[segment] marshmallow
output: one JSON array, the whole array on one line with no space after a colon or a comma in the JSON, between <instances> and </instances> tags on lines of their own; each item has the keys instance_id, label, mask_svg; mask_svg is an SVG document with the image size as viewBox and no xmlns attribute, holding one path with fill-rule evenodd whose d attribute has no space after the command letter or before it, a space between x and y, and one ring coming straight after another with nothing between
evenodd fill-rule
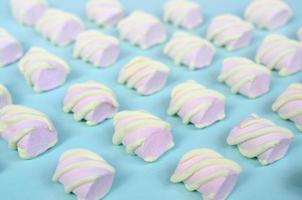
<instances>
[{"instance_id":1,"label":"marshmallow","mask_svg":"<svg viewBox=\"0 0 302 200\"><path fill-rule=\"evenodd\" d=\"M211 64L215 53L215 49L213 45L205 39L183 32L177 32L173 34L173 35L170 41L166 45L164 49L164 53L174 60L174 63L178 65L182 64L187 66L191 70L202 68Z\"/></svg>"},{"instance_id":2,"label":"marshmallow","mask_svg":"<svg viewBox=\"0 0 302 200\"><path fill-rule=\"evenodd\" d=\"M293 135L288 129L275 125L274 123L266 119L260 117L255 114L252 114L240 122L240 124L234 127L231 131L227 139L227 143L230 145L237 145L239 150L242 155L246 157L251 158L257 157L259 161L262 165L267 165L272 163L280 159L285 155L287 151Z\"/></svg>"},{"instance_id":3,"label":"marshmallow","mask_svg":"<svg viewBox=\"0 0 302 200\"><path fill-rule=\"evenodd\" d=\"M18 150L19 156L23 159L30 159L36 157L55 145L57 142L57 132L54 126L50 120L45 114L33 109L24 106L18 105L8 105L0 109L0 135L3 139L7 141L9 148Z\"/></svg>"},{"instance_id":4,"label":"marshmallow","mask_svg":"<svg viewBox=\"0 0 302 200\"><path fill-rule=\"evenodd\" d=\"M225 97L220 93L214 90L209 89L199 84L196 81L190 80L178 85L172 90L171 95L171 99L168 111L168 115L173 115L177 114L180 118L181 117L184 124L192 123L198 128L204 128L211 125L217 121L225 118Z\"/></svg>"},{"instance_id":5,"label":"marshmallow","mask_svg":"<svg viewBox=\"0 0 302 200\"><path fill-rule=\"evenodd\" d=\"M121 84L126 84L130 88L135 88L139 94L145 95L149 95L154 93L161 89L165 84L167 80L170 70L167 66L162 63L146 57L136 57L127 64L122 68L119 74L118 81Z\"/></svg>"},{"instance_id":6,"label":"marshmallow","mask_svg":"<svg viewBox=\"0 0 302 200\"><path fill-rule=\"evenodd\" d=\"M65 189L66 194L71 192L75 194L79 200L98 200L104 197L111 189L115 173L115 169L109 164L99 155L89 150L83 149L72 149L64 152L61 156L59 160L53 177L53 181L57 181L63 184Z\"/></svg>"},{"instance_id":7,"label":"marshmallow","mask_svg":"<svg viewBox=\"0 0 302 200\"><path fill-rule=\"evenodd\" d=\"M56 88L60 86L65 82L66 78L70 71L69 66L63 59L49 52L45 49L38 47L32 47L24 56L18 63L20 71L24 76L27 83L33 87L34 91L39 92L47 91Z\"/></svg>"},{"instance_id":8,"label":"marshmallow","mask_svg":"<svg viewBox=\"0 0 302 200\"><path fill-rule=\"evenodd\" d=\"M190 191L194 191L196 190L202 194L203 199L210 200L223 200L227 198L232 191L237 181L238 177L241 172L241 167L235 162L231 160L225 158L218 153L210 149L195 149L186 153L180 160L175 171L171 177L171 182L176 183L180 182L184 182L186 188Z\"/></svg>"},{"instance_id":9,"label":"marshmallow","mask_svg":"<svg viewBox=\"0 0 302 200\"><path fill-rule=\"evenodd\" d=\"M298 30L297 34L299 41L301 41L302 43L302 27Z\"/></svg>"},{"instance_id":10,"label":"marshmallow","mask_svg":"<svg viewBox=\"0 0 302 200\"><path fill-rule=\"evenodd\" d=\"M142 158L145 162L152 162L156 160L163 154L167 151L174 146L173 138L171 130L170 124L164 121L158 117L146 112L142 111L123 111L116 114L113 119L115 128L115 131L113 137L113 144L117 145L122 144L126 146L126 151L130 154L135 154Z\"/></svg>"},{"instance_id":11,"label":"marshmallow","mask_svg":"<svg viewBox=\"0 0 302 200\"><path fill-rule=\"evenodd\" d=\"M122 39L127 40L132 44L140 46L143 49L147 49L155 45L162 43L166 40L166 31L164 25L160 22L158 18L142 11L134 11L127 17L123 19L118 23L117 28L119 32Z\"/></svg>"},{"instance_id":12,"label":"marshmallow","mask_svg":"<svg viewBox=\"0 0 302 200\"><path fill-rule=\"evenodd\" d=\"M0 109L5 106L11 104L12 104L12 98L9 91L7 89L4 85L0 84Z\"/></svg>"}]
</instances>

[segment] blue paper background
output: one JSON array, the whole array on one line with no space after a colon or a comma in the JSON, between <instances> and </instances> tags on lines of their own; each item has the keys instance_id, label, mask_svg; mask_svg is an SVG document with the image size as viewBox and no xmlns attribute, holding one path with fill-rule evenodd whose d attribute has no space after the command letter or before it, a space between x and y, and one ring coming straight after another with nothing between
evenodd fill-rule
<instances>
[{"instance_id":1,"label":"blue paper background","mask_svg":"<svg viewBox=\"0 0 302 200\"><path fill-rule=\"evenodd\" d=\"M256 29L253 43L247 48L233 52L228 52L221 48L217 48L217 54L212 65L205 69L197 71L190 71L183 67L175 66L162 52L163 44L146 51L130 45L126 42L121 42L121 56L116 64L106 69L97 69L79 60L71 59L72 45L66 48L55 47L45 40L33 28L25 27L13 20L8 0L0 0L0 26L5 28L23 43L24 49L28 50L31 46L41 46L62 57L70 64L72 71L65 85L47 93L37 94L27 85L16 64L0 69L0 82L5 84L11 92L15 103L32 107L41 110L50 116L59 131L59 142L53 149L33 160L20 160L16 152L8 149L4 141L0 139L0 200L66 200L77 199L74 195L64 193L62 185L51 181L57 160L61 153L70 148L81 147L90 149L99 153L115 167L117 171L114 184L110 193L106 196L106 200L142 199L147 200L160 200L164 199L185 200L201 199L199 192L187 192L183 184L173 184L168 181L181 155L194 148L211 148L218 151L226 157L234 160L242 166L243 171L235 188L229 199L240 200L295 200L302 199L302 138L300 134L291 122L284 121L271 111L271 106L276 97L291 83L301 80L301 73L285 78L280 77L274 71L270 92L259 99L251 100L241 96L231 94L228 87L215 81L221 68L221 62L224 57L236 55L254 58L256 50L265 35L270 32ZM66 114L62 112L62 101L67 88L73 83L86 80L97 80L111 87L117 93L121 110L130 109L145 109L159 116L172 124L176 146L154 163L149 164L134 156L128 155L123 146L114 146L111 142L113 131L112 119L94 127L89 127L84 123L74 122L72 114ZM292 144L286 157L272 165L264 167L259 164L257 160L244 158L235 147L228 146L225 140L229 130L243 118L252 112L256 113L292 130L295 135ZM165 114L168 106L170 91L175 85L189 79L195 79L200 83L219 91L227 96L227 104L226 108L227 116L225 120L203 130L197 129L191 125L183 125L178 117L170 117ZM169 80L165 88L154 95L146 97L139 96L133 91L116 83L117 74L121 67L132 58L139 55L144 55L152 57L167 64L172 70ZM216 15L226 13L233 13L241 16L249 0L199 0L204 12L205 20L201 27L190 32L203 36L211 18ZM85 0L49 0L51 5L79 15L85 22L89 28L98 28L86 19L84 10ZM128 11L139 9L149 12L162 18L162 0L145 1L141 0L122 0ZM296 15L289 25L275 31L296 39L296 31L302 24L302 2L298 0L287 0ZM169 36L177 30L170 25L166 24ZM102 31L118 36L117 31L113 29L107 29Z\"/></svg>"}]
</instances>

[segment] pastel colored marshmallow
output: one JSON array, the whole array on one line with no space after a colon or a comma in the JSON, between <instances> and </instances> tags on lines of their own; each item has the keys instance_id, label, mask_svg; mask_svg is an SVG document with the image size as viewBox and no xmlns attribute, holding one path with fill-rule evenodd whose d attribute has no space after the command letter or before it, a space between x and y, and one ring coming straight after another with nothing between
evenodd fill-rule
<instances>
[{"instance_id":1,"label":"pastel colored marshmallow","mask_svg":"<svg viewBox=\"0 0 302 200\"><path fill-rule=\"evenodd\" d=\"M74 193L79 200L97 200L101 199L106 196L109 192L112 186L115 174L115 169L108 163L99 155L89 150L85 149L71 149L64 152L59 159L55 172L53 176L53 181L57 181L63 184L66 193Z\"/></svg>"},{"instance_id":2,"label":"pastel colored marshmallow","mask_svg":"<svg viewBox=\"0 0 302 200\"><path fill-rule=\"evenodd\" d=\"M64 101L64 109L63 107L64 112L74 112L74 117L76 121L86 120L87 125L94 125L98 124L102 122L106 119L111 118L117 111L119 106L115 95L111 89L106 86L95 81L88 81L86 82L73 84L68 90L65 96Z\"/></svg>"},{"instance_id":3,"label":"pastel colored marshmallow","mask_svg":"<svg viewBox=\"0 0 302 200\"><path fill-rule=\"evenodd\" d=\"M270 70L269 70L264 66L257 64L250 60L246 58L240 57L231 57L224 59L222 69L218 78L219 82L225 82L231 89L231 93L239 93L250 98L255 98L260 96L264 94L269 91L271 80Z\"/></svg>"},{"instance_id":4,"label":"pastel colored marshmallow","mask_svg":"<svg viewBox=\"0 0 302 200\"><path fill-rule=\"evenodd\" d=\"M302 43L302 27L298 30L297 34L299 41L301 41Z\"/></svg>"},{"instance_id":5,"label":"pastel colored marshmallow","mask_svg":"<svg viewBox=\"0 0 302 200\"><path fill-rule=\"evenodd\" d=\"M47 0L11 0L11 4L12 14L15 19L19 22L26 25L31 26L35 25L35 24L48 8L48 4Z\"/></svg>"},{"instance_id":6,"label":"pastel colored marshmallow","mask_svg":"<svg viewBox=\"0 0 302 200\"><path fill-rule=\"evenodd\" d=\"M13 63L17 61L23 54L23 50L21 44L9 33L4 29L2 28L0 28L0 67L2 67Z\"/></svg>"},{"instance_id":7,"label":"pastel colored marshmallow","mask_svg":"<svg viewBox=\"0 0 302 200\"><path fill-rule=\"evenodd\" d=\"M166 45L164 49L164 53L173 60L176 65L183 65L187 66L191 70L203 68L211 64L212 61L215 54L215 49L213 45L205 39L183 32L177 32L173 34L173 35L170 41Z\"/></svg>"},{"instance_id":8,"label":"pastel colored marshmallow","mask_svg":"<svg viewBox=\"0 0 302 200\"><path fill-rule=\"evenodd\" d=\"M97 25L102 26L108 27L109 26L115 26L125 15L125 10L122 4L117 0L91 0L87 2L86 7L86 14L88 18L96 23Z\"/></svg>"},{"instance_id":9,"label":"pastel colored marshmallow","mask_svg":"<svg viewBox=\"0 0 302 200\"><path fill-rule=\"evenodd\" d=\"M147 162L152 162L156 160L166 152L174 146L173 138L170 124L164 121L158 117L154 115L144 111L123 111L116 114L113 119L115 130L112 140L114 144L118 145L123 144L129 154L135 154L140 157Z\"/></svg>"},{"instance_id":10,"label":"pastel colored marshmallow","mask_svg":"<svg viewBox=\"0 0 302 200\"><path fill-rule=\"evenodd\" d=\"M81 32L77 37L73 50L73 58L80 58L85 61L92 63L96 67L107 67L115 63L119 56L120 50L119 46L119 42L116 38L102 33L95 30L89 30Z\"/></svg>"},{"instance_id":11,"label":"pastel colored marshmallow","mask_svg":"<svg viewBox=\"0 0 302 200\"><path fill-rule=\"evenodd\" d=\"M35 92L42 92L51 90L60 86L64 84L68 75L70 71L69 65L61 58L47 51L46 49L38 47L32 47L24 56L18 63L20 71L23 74L26 81L30 86L32 86Z\"/></svg>"},{"instance_id":12,"label":"pastel colored marshmallow","mask_svg":"<svg viewBox=\"0 0 302 200\"><path fill-rule=\"evenodd\" d=\"M18 151L20 158L25 159L31 159L43 153L56 144L58 139L56 130L50 119L43 113L34 109L19 105L15 105L11 104L4 107L0 110L0 136L7 142L10 149L13 149Z\"/></svg>"},{"instance_id":13,"label":"pastel colored marshmallow","mask_svg":"<svg viewBox=\"0 0 302 200\"><path fill-rule=\"evenodd\" d=\"M211 125L216 122L225 118L225 97L220 93L214 90L209 89L199 84L195 81L189 80L174 87L171 93L171 98L167 114L172 116L173 115L177 115L181 118L183 123L186 124L192 123L198 128L204 128Z\"/></svg>"},{"instance_id":14,"label":"pastel colored marshmallow","mask_svg":"<svg viewBox=\"0 0 302 200\"><path fill-rule=\"evenodd\" d=\"M36 30L40 33L41 33L43 37L49 40L54 44L60 46L65 46L73 42L76 38L79 33L84 29L84 25L81 20L80 18L73 14L57 9L48 9L39 19L36 23Z\"/></svg>"},{"instance_id":15,"label":"pastel colored marshmallow","mask_svg":"<svg viewBox=\"0 0 302 200\"><path fill-rule=\"evenodd\" d=\"M202 194L203 199L210 200L223 200L227 198L235 187L238 178L241 172L241 167L235 162L231 160L225 158L218 153L210 149L195 149L186 153L180 160L173 174L170 179L172 183L184 182L186 189L190 191L194 191L196 190Z\"/></svg>"},{"instance_id":16,"label":"pastel colored marshmallow","mask_svg":"<svg viewBox=\"0 0 302 200\"><path fill-rule=\"evenodd\" d=\"M164 11L164 21L169 22L171 22L174 26L179 27L190 29L196 28L198 26L203 22L203 17L202 10L200 6L197 2L190 0L167 0L165 4L163 9Z\"/></svg>"},{"instance_id":17,"label":"pastel colored marshmallow","mask_svg":"<svg viewBox=\"0 0 302 200\"><path fill-rule=\"evenodd\" d=\"M273 111L278 113L281 118L286 120L290 120L294 122L297 128L302 132L302 84L300 83L293 83L276 99L272 106Z\"/></svg>"},{"instance_id":18,"label":"pastel colored marshmallow","mask_svg":"<svg viewBox=\"0 0 302 200\"><path fill-rule=\"evenodd\" d=\"M12 104L12 98L10 93L6 87L2 84L0 84L0 109L6 106L7 105Z\"/></svg>"},{"instance_id":19,"label":"pastel colored marshmallow","mask_svg":"<svg viewBox=\"0 0 302 200\"><path fill-rule=\"evenodd\" d=\"M250 158L257 158L259 162L263 165L268 165L282 158L286 153L293 137L291 131L285 128L278 126L269 120L260 117L255 114L251 114L250 116L241 121L238 125L233 128L227 138L227 143L230 145L237 145L240 152L243 156Z\"/></svg>"},{"instance_id":20,"label":"pastel colored marshmallow","mask_svg":"<svg viewBox=\"0 0 302 200\"><path fill-rule=\"evenodd\" d=\"M260 28L262 28L272 30L283 26L287 24L293 16L293 13L291 9L284 1L280 0L253 0L247 7L244 14L246 20L256 25Z\"/></svg>"},{"instance_id":21,"label":"pastel colored marshmallow","mask_svg":"<svg viewBox=\"0 0 302 200\"><path fill-rule=\"evenodd\" d=\"M278 71L280 76L287 76L295 73L302 70L302 43L288 38L285 36L277 34L271 34L266 37L259 48L255 59L257 63L267 66L270 70L274 70Z\"/></svg>"},{"instance_id":22,"label":"pastel colored marshmallow","mask_svg":"<svg viewBox=\"0 0 302 200\"><path fill-rule=\"evenodd\" d=\"M207 32L207 39L214 42L216 45L224 47L228 50L230 51L240 49L248 46L250 43L253 37L253 25L248 22L246 22L237 16L236 15L228 14L223 14L225 15L221 15L214 17L209 26Z\"/></svg>"},{"instance_id":23,"label":"pastel colored marshmallow","mask_svg":"<svg viewBox=\"0 0 302 200\"><path fill-rule=\"evenodd\" d=\"M143 49L147 49L159 44L163 43L166 39L166 31L164 25L160 22L158 18L147 13L142 11L133 11L131 14L123 19L118 23L117 28L120 34L121 39L128 40L131 44L139 46Z\"/></svg>"},{"instance_id":24,"label":"pastel colored marshmallow","mask_svg":"<svg viewBox=\"0 0 302 200\"><path fill-rule=\"evenodd\" d=\"M170 70L167 66L162 63L146 57L140 57L140 56L133 59L120 70L118 80L119 84L125 84L129 88L135 88L138 93L144 95L149 95L154 93L160 90L166 83Z\"/></svg>"}]
</instances>

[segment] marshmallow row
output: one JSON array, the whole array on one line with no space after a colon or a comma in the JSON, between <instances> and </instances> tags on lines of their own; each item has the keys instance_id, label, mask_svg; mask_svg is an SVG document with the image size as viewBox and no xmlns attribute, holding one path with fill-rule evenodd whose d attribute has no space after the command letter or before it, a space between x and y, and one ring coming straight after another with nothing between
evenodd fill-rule
<instances>
[{"instance_id":1,"label":"marshmallow row","mask_svg":"<svg viewBox=\"0 0 302 200\"><path fill-rule=\"evenodd\" d=\"M122 144L126 147L126 151L130 154L135 154L142 158L145 162L152 162L156 160L163 154L174 146L173 138L171 130L170 124L164 121L158 117L146 112L142 111L123 111L116 114L113 119L114 123L115 131L112 139L114 144L118 145Z\"/></svg>"},{"instance_id":2,"label":"marshmallow row","mask_svg":"<svg viewBox=\"0 0 302 200\"><path fill-rule=\"evenodd\" d=\"M10 93L6 87L2 84L0 84L0 109L5 106L11 104L12 104L12 98Z\"/></svg>"}]
</instances>

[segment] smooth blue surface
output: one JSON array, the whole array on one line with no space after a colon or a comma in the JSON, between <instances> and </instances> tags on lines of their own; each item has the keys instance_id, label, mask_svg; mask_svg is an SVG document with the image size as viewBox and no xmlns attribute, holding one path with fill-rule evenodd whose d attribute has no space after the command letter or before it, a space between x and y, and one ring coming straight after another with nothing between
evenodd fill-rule
<instances>
[{"instance_id":1,"label":"smooth blue surface","mask_svg":"<svg viewBox=\"0 0 302 200\"><path fill-rule=\"evenodd\" d=\"M113 66L106 69L97 69L79 60L71 59L72 45L66 48L55 47L41 37L34 29L20 25L11 17L9 0L0 0L0 26L5 28L19 39L27 50L32 46L41 46L66 59L72 68L72 72L64 86L49 92L41 94L37 94L27 85L16 64L0 69L0 82L5 84L11 92L15 103L22 104L36 108L48 114L58 129L59 135L59 142L54 148L34 160L20 160L16 151L9 150L5 142L0 139L0 200L66 200L77 199L74 195L64 193L63 185L51 181L57 160L61 153L68 149L76 147L84 147L95 151L99 153L116 168L117 172L113 188L105 200L160 200L164 199L183 200L197 200L201 198L199 193L186 191L184 184L171 184L169 179L180 157L190 149L203 147L215 149L226 157L236 161L242 166L243 171L235 188L229 199L240 200L297 200L302 199L302 139L301 135L291 122L281 120L276 114L271 111L271 104L275 99L290 83L300 81L302 73L283 78L274 73L270 92L259 99L251 100L241 96L231 94L228 87L215 81L221 68L221 62L224 57L235 55L253 58L257 48L265 35L270 32L255 29L255 37L252 45L245 49L233 52L228 52L219 47L213 64L208 68L197 71L190 71L183 67L175 66L162 52L163 45L144 51L125 42L121 42L122 53L117 63ZM114 146L111 142L113 131L112 119L94 127L88 127L85 123L74 121L72 114L66 114L62 112L62 101L67 88L73 83L86 80L97 80L111 87L117 93L121 110L130 109L145 109L163 118L172 124L176 146L156 162L149 164L134 156L128 155L123 146ZM295 134L292 144L286 157L274 164L266 167L261 166L257 160L244 158L235 147L228 146L225 141L230 129L246 116L253 112L268 118L280 125L290 128ZM183 125L178 117L170 117L165 114L168 106L170 91L175 85L189 79L194 79L203 84L224 93L227 98L226 119L208 128L200 130L191 125ZM139 96L134 92L116 83L117 75L120 68L132 58L138 55L147 55L165 63L171 68L172 72L166 87L155 95L144 97ZM225 13L233 13L241 16L249 0L198 0L203 8L205 16L205 23L199 28L191 32L203 36L210 20L215 15ZM162 18L162 0L122 0L129 12L135 9L142 9ZM78 14L91 29L97 27L86 19L84 11L85 0L49 0L51 5ZM276 31L296 39L296 31L302 24L302 0L286 0L295 11L295 16L289 25ZM166 25L170 36L176 29L170 25ZM103 30L117 36L116 29Z\"/></svg>"}]
</instances>

